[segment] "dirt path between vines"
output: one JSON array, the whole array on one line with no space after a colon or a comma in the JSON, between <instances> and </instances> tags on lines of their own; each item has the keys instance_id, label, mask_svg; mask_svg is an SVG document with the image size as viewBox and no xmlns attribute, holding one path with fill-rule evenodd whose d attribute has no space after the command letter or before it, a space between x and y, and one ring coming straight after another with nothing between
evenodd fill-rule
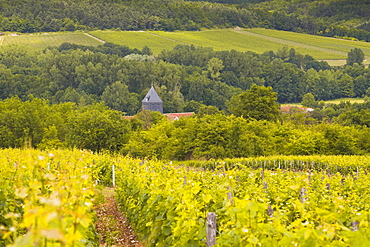
<instances>
[{"instance_id":1,"label":"dirt path between vines","mask_svg":"<svg viewBox=\"0 0 370 247\"><path fill-rule=\"evenodd\" d=\"M100 247L112 247L116 246L125 247L144 247L144 245L138 241L138 239L128 223L126 218L120 211L117 203L114 196L115 194L114 189L111 188L103 189L104 201L95 206L97 221L95 224L97 232L100 237Z\"/></svg>"}]
</instances>

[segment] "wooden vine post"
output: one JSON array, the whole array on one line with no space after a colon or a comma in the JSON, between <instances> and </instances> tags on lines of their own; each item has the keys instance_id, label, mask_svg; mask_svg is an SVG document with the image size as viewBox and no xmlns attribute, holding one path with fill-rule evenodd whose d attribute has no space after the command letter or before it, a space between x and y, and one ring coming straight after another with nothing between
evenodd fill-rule
<instances>
[{"instance_id":1,"label":"wooden vine post","mask_svg":"<svg viewBox=\"0 0 370 247\"><path fill-rule=\"evenodd\" d=\"M274 213L273 209L270 204L269 206L268 204L267 213L270 218L274 217L273 216L273 212Z\"/></svg>"},{"instance_id":2,"label":"wooden vine post","mask_svg":"<svg viewBox=\"0 0 370 247\"><path fill-rule=\"evenodd\" d=\"M116 186L115 175L115 165L112 165L112 182L114 188Z\"/></svg>"},{"instance_id":3,"label":"wooden vine post","mask_svg":"<svg viewBox=\"0 0 370 247\"><path fill-rule=\"evenodd\" d=\"M351 221L351 227L352 231L357 231L359 228L359 224L361 223L357 221L353 221L352 223Z\"/></svg>"},{"instance_id":4,"label":"wooden vine post","mask_svg":"<svg viewBox=\"0 0 370 247\"><path fill-rule=\"evenodd\" d=\"M234 203L232 194L232 190L231 186L228 186L228 193L227 191L228 200L233 204Z\"/></svg>"},{"instance_id":5,"label":"wooden vine post","mask_svg":"<svg viewBox=\"0 0 370 247\"><path fill-rule=\"evenodd\" d=\"M303 203L305 203L307 199L306 198L306 194L307 196L306 192L307 192L306 188L302 187L300 191L300 201Z\"/></svg>"},{"instance_id":6,"label":"wooden vine post","mask_svg":"<svg viewBox=\"0 0 370 247\"><path fill-rule=\"evenodd\" d=\"M216 234L217 230L216 223L216 213L212 212L209 212L207 215L207 219L206 228L207 234L206 238L207 242L207 247L210 247L216 245Z\"/></svg>"}]
</instances>

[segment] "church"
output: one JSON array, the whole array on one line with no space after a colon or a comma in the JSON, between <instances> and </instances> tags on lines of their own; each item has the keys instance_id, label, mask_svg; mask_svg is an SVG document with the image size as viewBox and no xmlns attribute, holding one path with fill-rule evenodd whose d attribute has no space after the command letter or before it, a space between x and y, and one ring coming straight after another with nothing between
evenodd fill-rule
<instances>
[{"instance_id":1,"label":"church","mask_svg":"<svg viewBox=\"0 0 370 247\"><path fill-rule=\"evenodd\" d=\"M143 110L158 111L163 114L163 102L155 90L153 86L152 86L142 101L142 108Z\"/></svg>"},{"instance_id":2,"label":"church","mask_svg":"<svg viewBox=\"0 0 370 247\"><path fill-rule=\"evenodd\" d=\"M163 102L160 98L153 86L152 86L142 101L142 109L144 110L157 111L163 114ZM169 120L174 121L172 120L177 120L180 118L190 116L194 114L194 112L187 112L185 113L167 113L165 114Z\"/></svg>"}]
</instances>

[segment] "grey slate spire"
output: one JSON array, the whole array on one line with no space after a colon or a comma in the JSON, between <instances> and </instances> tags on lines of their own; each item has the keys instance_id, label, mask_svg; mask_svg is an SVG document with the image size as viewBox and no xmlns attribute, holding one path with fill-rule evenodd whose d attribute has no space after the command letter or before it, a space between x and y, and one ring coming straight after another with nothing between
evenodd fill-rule
<instances>
[{"instance_id":1,"label":"grey slate spire","mask_svg":"<svg viewBox=\"0 0 370 247\"><path fill-rule=\"evenodd\" d=\"M163 102L158 95L153 86L152 86L142 101L142 109L146 110L157 111L158 111L163 114Z\"/></svg>"}]
</instances>

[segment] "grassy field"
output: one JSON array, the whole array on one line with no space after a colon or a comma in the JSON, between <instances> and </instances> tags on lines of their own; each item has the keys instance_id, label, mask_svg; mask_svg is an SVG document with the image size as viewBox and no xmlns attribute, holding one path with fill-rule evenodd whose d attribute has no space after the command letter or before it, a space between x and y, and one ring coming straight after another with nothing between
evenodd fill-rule
<instances>
[{"instance_id":1,"label":"grassy field","mask_svg":"<svg viewBox=\"0 0 370 247\"><path fill-rule=\"evenodd\" d=\"M102 44L102 42L97 40L94 38L87 35L83 33L46 33L42 34L24 34L16 36L11 36L7 35L2 37L2 41L0 41L0 45L18 44L23 45L27 45L34 49L43 49L50 46L58 46L65 42L73 43L82 45L95 46Z\"/></svg>"}]
</instances>

